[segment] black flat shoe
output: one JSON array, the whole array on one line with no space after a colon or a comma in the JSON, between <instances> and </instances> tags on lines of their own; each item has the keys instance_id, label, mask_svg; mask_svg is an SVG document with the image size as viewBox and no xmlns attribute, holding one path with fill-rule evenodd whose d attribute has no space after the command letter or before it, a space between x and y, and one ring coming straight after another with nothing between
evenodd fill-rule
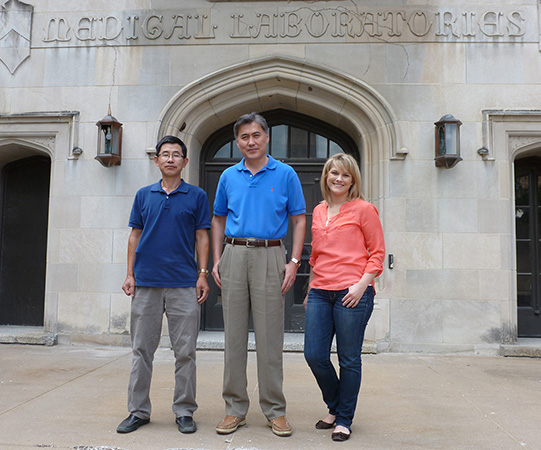
<instances>
[{"instance_id":1,"label":"black flat shoe","mask_svg":"<svg viewBox=\"0 0 541 450\"><path fill-rule=\"evenodd\" d=\"M341 442L346 441L348 440L351 434L352 433L348 434L341 432L333 432L332 435L332 440L337 442Z\"/></svg>"},{"instance_id":2,"label":"black flat shoe","mask_svg":"<svg viewBox=\"0 0 541 450\"><path fill-rule=\"evenodd\" d=\"M142 419L132 414L130 414L127 418L123 420L117 428L117 433L128 433L132 432L136 430L141 426L148 424L150 421L150 419Z\"/></svg>"},{"instance_id":3,"label":"black flat shoe","mask_svg":"<svg viewBox=\"0 0 541 450\"><path fill-rule=\"evenodd\" d=\"M195 422L191 416L182 416L176 418L176 422L178 426L179 431L182 433L187 434L196 432L197 428L197 426Z\"/></svg>"},{"instance_id":4,"label":"black flat shoe","mask_svg":"<svg viewBox=\"0 0 541 450\"><path fill-rule=\"evenodd\" d=\"M335 422L331 423L326 422L322 420L320 420L316 423L315 428L321 430L325 430L333 428L335 426Z\"/></svg>"}]
</instances>

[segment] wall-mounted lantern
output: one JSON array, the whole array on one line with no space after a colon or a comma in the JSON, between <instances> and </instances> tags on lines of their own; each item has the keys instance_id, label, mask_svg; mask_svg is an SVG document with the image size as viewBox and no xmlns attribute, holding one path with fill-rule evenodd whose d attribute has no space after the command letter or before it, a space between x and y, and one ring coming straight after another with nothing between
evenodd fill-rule
<instances>
[{"instance_id":1,"label":"wall-mounted lantern","mask_svg":"<svg viewBox=\"0 0 541 450\"><path fill-rule=\"evenodd\" d=\"M96 123L98 128L97 153L96 159L105 167L109 167L122 164L121 163L122 131L122 123L118 122L116 118L111 115L111 111L109 106L108 115Z\"/></svg>"},{"instance_id":2,"label":"wall-mounted lantern","mask_svg":"<svg viewBox=\"0 0 541 450\"><path fill-rule=\"evenodd\" d=\"M437 122L435 122L435 163L436 167L443 167L449 169L453 167L463 159L460 156L460 133L459 128L462 124L461 121L449 114L444 116Z\"/></svg>"}]
</instances>

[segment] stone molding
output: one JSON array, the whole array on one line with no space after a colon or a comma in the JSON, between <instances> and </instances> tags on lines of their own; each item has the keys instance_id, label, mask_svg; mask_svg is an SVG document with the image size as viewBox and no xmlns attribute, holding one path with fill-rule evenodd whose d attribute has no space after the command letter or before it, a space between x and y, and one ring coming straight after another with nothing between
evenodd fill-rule
<instances>
[{"instance_id":1,"label":"stone molding","mask_svg":"<svg viewBox=\"0 0 541 450\"><path fill-rule=\"evenodd\" d=\"M485 161L513 161L517 156L525 151L530 151L533 147L541 148L541 110L483 110L483 146L477 151Z\"/></svg>"},{"instance_id":2,"label":"stone molding","mask_svg":"<svg viewBox=\"0 0 541 450\"><path fill-rule=\"evenodd\" d=\"M58 136L60 135L68 140L68 150L66 154L66 159L78 159L82 151L73 151L79 149L78 144L79 111L52 111L50 112L20 113L18 114L0 114L0 148L10 144L16 144L25 147L29 147L48 154L52 160L59 156L57 145Z\"/></svg>"}]
</instances>

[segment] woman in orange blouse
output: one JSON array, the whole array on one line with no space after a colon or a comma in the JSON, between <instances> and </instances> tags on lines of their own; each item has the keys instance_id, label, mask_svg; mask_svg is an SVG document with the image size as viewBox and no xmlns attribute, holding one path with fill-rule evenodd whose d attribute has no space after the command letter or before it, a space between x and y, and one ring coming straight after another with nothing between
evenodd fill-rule
<instances>
[{"instance_id":1,"label":"woman in orange blouse","mask_svg":"<svg viewBox=\"0 0 541 450\"><path fill-rule=\"evenodd\" d=\"M376 207L364 200L361 191L361 178L357 163L353 157L342 153L333 156L325 163L320 184L324 200L316 206L313 213L310 288L304 303L306 308L304 356L317 381L328 409L328 415L316 423L316 429L334 429L332 435L333 441L344 441L349 439L361 381L361 351L366 326L372 313L375 293L372 280L382 273L385 251L383 232ZM335 334L340 371L338 376L330 358L331 343Z\"/></svg>"}]
</instances>

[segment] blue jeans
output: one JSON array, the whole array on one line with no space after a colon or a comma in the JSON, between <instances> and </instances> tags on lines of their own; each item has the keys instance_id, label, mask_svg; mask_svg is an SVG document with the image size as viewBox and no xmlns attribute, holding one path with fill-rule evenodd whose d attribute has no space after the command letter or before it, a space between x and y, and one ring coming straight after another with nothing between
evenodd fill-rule
<instances>
[{"instance_id":1,"label":"blue jeans","mask_svg":"<svg viewBox=\"0 0 541 450\"><path fill-rule=\"evenodd\" d=\"M361 352L366 326L373 310L374 302L374 287L369 286L355 308L347 308L342 305L342 299L349 290L332 291L317 289L310 289L306 308L305 325L304 356L317 381L330 414L337 416L335 424L350 428L354 415L361 383ZM339 378L330 358L331 344L335 334L340 370Z\"/></svg>"}]
</instances>

